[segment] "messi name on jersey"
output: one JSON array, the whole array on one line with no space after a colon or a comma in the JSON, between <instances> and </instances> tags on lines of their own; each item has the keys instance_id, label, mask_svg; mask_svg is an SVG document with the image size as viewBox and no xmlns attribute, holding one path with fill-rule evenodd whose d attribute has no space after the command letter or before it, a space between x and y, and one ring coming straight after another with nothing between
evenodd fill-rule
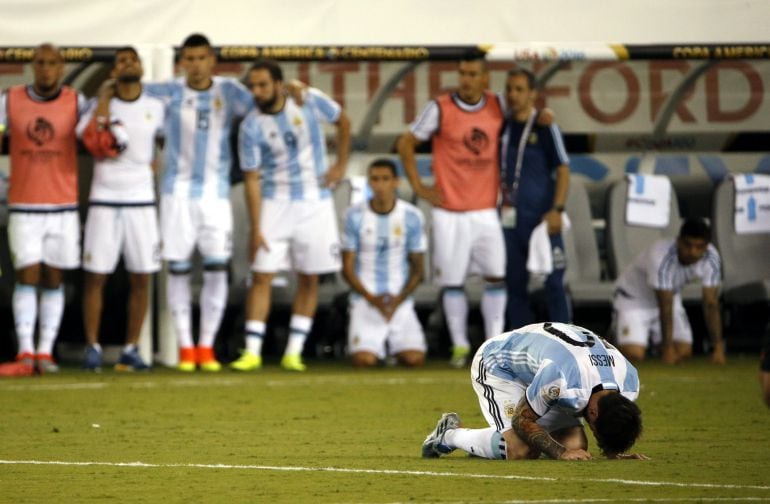
<instances>
[{"instance_id":1,"label":"messi name on jersey","mask_svg":"<svg viewBox=\"0 0 770 504\"><path fill-rule=\"evenodd\" d=\"M590 361L593 366L600 367L615 367L615 360L613 356L609 355L599 355L589 354L588 356Z\"/></svg>"}]
</instances>

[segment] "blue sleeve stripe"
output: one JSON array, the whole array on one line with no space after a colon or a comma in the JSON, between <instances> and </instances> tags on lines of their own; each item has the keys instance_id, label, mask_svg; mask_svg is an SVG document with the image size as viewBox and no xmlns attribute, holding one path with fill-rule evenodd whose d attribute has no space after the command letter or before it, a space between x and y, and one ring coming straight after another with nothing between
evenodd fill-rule
<instances>
[{"instance_id":1,"label":"blue sleeve stripe","mask_svg":"<svg viewBox=\"0 0 770 504\"><path fill-rule=\"evenodd\" d=\"M559 159L561 164L565 165L569 165L569 157L563 142L563 138L559 128L555 123L550 126L550 130L556 150Z\"/></svg>"},{"instance_id":2,"label":"blue sleeve stripe","mask_svg":"<svg viewBox=\"0 0 770 504\"><path fill-rule=\"evenodd\" d=\"M337 103L327 96L319 92L314 92L312 91L307 94L309 100L313 107L317 109L324 120L331 123L334 123L338 121L341 113L341 107Z\"/></svg>"}]
</instances>

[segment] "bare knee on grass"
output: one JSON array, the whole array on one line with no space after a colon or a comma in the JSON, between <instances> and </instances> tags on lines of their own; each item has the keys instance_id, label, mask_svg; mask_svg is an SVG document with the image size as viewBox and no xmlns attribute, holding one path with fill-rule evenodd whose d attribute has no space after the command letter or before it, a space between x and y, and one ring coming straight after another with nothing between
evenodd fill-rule
<instances>
[{"instance_id":1,"label":"bare knee on grass","mask_svg":"<svg viewBox=\"0 0 770 504\"><path fill-rule=\"evenodd\" d=\"M354 367L361 368L367 368L376 366L378 364L378 360L377 356L371 353L367 352L357 352L352 355L352 363Z\"/></svg>"},{"instance_id":2,"label":"bare knee on grass","mask_svg":"<svg viewBox=\"0 0 770 504\"><path fill-rule=\"evenodd\" d=\"M405 351L397 354L396 356L399 363L406 367L420 367L424 365L425 359L425 353L418 351Z\"/></svg>"},{"instance_id":3,"label":"bare knee on grass","mask_svg":"<svg viewBox=\"0 0 770 504\"><path fill-rule=\"evenodd\" d=\"M507 460L522 460L535 459L539 458L540 454L539 450L534 450L516 435L512 429L502 433L506 443L506 456Z\"/></svg>"}]
</instances>

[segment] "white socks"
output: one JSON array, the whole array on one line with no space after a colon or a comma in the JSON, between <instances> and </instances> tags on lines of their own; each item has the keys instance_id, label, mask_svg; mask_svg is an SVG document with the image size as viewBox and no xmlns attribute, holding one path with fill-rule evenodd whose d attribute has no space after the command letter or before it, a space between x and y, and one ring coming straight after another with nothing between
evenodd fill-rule
<instances>
[{"instance_id":1,"label":"white socks","mask_svg":"<svg viewBox=\"0 0 770 504\"><path fill-rule=\"evenodd\" d=\"M256 355L261 355L262 346L266 328L266 325L264 321L252 320L248 320L245 326L246 338L245 336L246 350L249 352Z\"/></svg>"},{"instance_id":2,"label":"white socks","mask_svg":"<svg viewBox=\"0 0 770 504\"><path fill-rule=\"evenodd\" d=\"M178 340L180 348L190 348L194 346L191 327L191 291L190 280L191 274L169 274L167 277L167 299Z\"/></svg>"},{"instance_id":3,"label":"white socks","mask_svg":"<svg viewBox=\"0 0 770 504\"><path fill-rule=\"evenodd\" d=\"M484 323L485 333L485 338L489 339L502 333L504 326L504 318L507 299L506 287L504 283L487 283L481 300L480 307Z\"/></svg>"},{"instance_id":4,"label":"white socks","mask_svg":"<svg viewBox=\"0 0 770 504\"><path fill-rule=\"evenodd\" d=\"M37 290L35 286L17 283L14 288L12 299L12 305L18 345L18 354L30 353L34 354L34 334L37 316Z\"/></svg>"},{"instance_id":5,"label":"white socks","mask_svg":"<svg viewBox=\"0 0 770 504\"><path fill-rule=\"evenodd\" d=\"M37 288L31 285L21 284L15 284L12 302L18 345L18 354L35 353L34 338L36 320L39 314L40 335L36 354L52 355L54 346L59 330L65 303L63 286L53 289L42 289L38 309Z\"/></svg>"},{"instance_id":6,"label":"white socks","mask_svg":"<svg viewBox=\"0 0 770 504\"><path fill-rule=\"evenodd\" d=\"M484 429L472 429L460 428L447 430L442 443L452 448L460 449L478 457L489 459L505 459L506 449L506 444L500 432L493 428L489 427Z\"/></svg>"},{"instance_id":7,"label":"white socks","mask_svg":"<svg viewBox=\"0 0 770 504\"><path fill-rule=\"evenodd\" d=\"M461 347L469 348L470 344L468 338L467 333L468 303L466 295L462 289L452 288L445 288L442 298L442 302L449 333L454 348Z\"/></svg>"},{"instance_id":8,"label":"white socks","mask_svg":"<svg viewBox=\"0 0 770 504\"><path fill-rule=\"evenodd\" d=\"M200 329L199 346L206 347L213 347L217 332L219 328L226 307L228 291L227 275L227 271L203 271L203 284L200 295L201 316Z\"/></svg>"},{"instance_id":9,"label":"white socks","mask_svg":"<svg viewBox=\"0 0 770 504\"><path fill-rule=\"evenodd\" d=\"M302 353L304 345L313 323L313 319L309 317L295 314L293 314L290 320L290 326L289 324L290 333L284 355L298 355Z\"/></svg>"},{"instance_id":10,"label":"white socks","mask_svg":"<svg viewBox=\"0 0 770 504\"><path fill-rule=\"evenodd\" d=\"M37 352L39 354L53 355L53 348L59 329L65 304L64 295L64 288L61 286L55 289L42 289L40 299L39 317L40 325L40 335Z\"/></svg>"}]
</instances>

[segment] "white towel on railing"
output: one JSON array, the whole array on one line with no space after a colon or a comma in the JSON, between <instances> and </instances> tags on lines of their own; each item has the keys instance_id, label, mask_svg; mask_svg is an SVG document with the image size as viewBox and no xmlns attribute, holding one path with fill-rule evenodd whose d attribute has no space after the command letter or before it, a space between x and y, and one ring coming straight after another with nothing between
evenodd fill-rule
<instances>
[{"instance_id":1,"label":"white towel on railing","mask_svg":"<svg viewBox=\"0 0 770 504\"><path fill-rule=\"evenodd\" d=\"M553 252L548 234L547 223L543 221L535 227L530 237L528 252L527 269L530 273L537 275L549 275L553 270ZM562 235L569 231L571 227L571 222L566 213L562 213Z\"/></svg>"},{"instance_id":2,"label":"white towel on railing","mask_svg":"<svg viewBox=\"0 0 770 504\"><path fill-rule=\"evenodd\" d=\"M765 233L770 232L770 175L756 174L733 174L735 189L735 198L734 218L735 230L737 234L752 233Z\"/></svg>"},{"instance_id":3,"label":"white towel on railing","mask_svg":"<svg viewBox=\"0 0 770 504\"><path fill-rule=\"evenodd\" d=\"M670 216L671 183L668 177L659 175L646 175L632 174L628 176L629 183L626 208L626 223L631 225L660 228L668 227Z\"/></svg>"}]
</instances>

